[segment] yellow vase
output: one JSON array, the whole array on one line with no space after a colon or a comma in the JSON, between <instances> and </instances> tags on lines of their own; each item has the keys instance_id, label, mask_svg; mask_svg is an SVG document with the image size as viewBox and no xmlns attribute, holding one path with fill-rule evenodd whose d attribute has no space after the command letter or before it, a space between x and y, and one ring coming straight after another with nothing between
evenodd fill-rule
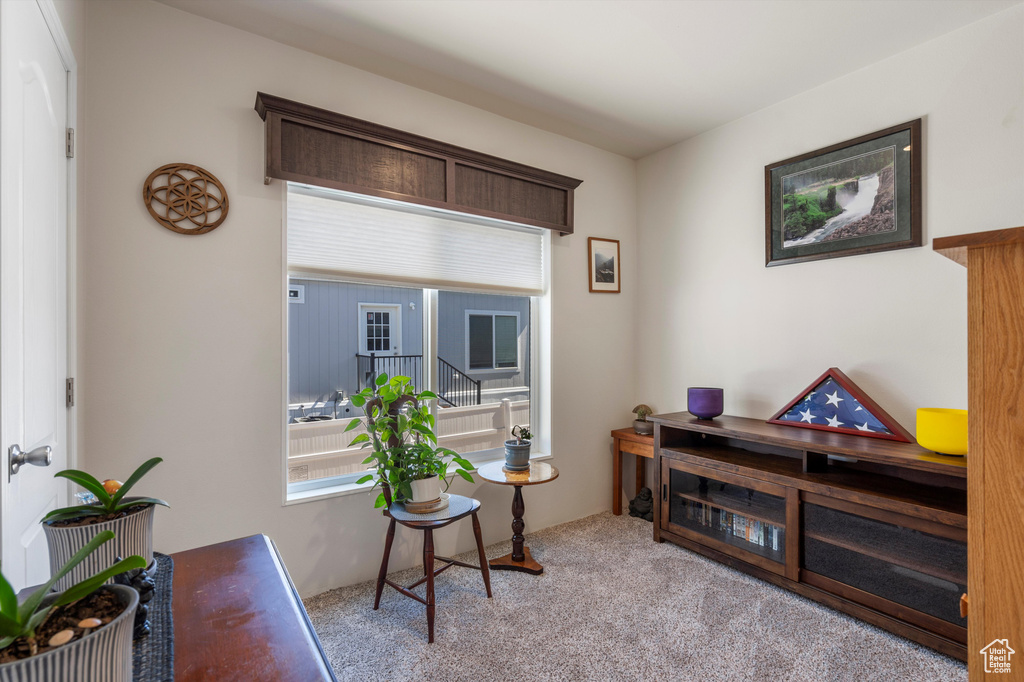
<instances>
[{"instance_id":1,"label":"yellow vase","mask_svg":"<svg viewBox=\"0 0 1024 682\"><path fill-rule=\"evenodd\" d=\"M917 413L917 441L923 447L941 454L960 456L966 455L968 450L968 410L939 408L918 408Z\"/></svg>"}]
</instances>

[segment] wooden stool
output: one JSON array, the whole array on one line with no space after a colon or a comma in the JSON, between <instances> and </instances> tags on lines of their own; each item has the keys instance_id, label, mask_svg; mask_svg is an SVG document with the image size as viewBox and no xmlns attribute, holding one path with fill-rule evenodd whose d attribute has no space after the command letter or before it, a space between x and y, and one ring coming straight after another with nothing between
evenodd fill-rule
<instances>
[{"instance_id":1,"label":"wooden stool","mask_svg":"<svg viewBox=\"0 0 1024 682\"><path fill-rule=\"evenodd\" d=\"M434 577L454 565L481 570L488 598L492 597L488 562L485 555L477 512L482 505L479 501L471 498L450 494L448 507L437 512L425 514L414 514L407 511L402 503L393 503L383 514L391 519L387 534L383 558L377 582L374 610L378 610L384 585L390 585L399 592L426 605L428 629L428 643L434 643L435 600ZM401 586L387 579L389 557L395 533L396 523L424 532L424 577L409 586ZM453 559L434 555L433 531L468 516L472 515L472 524L479 556L480 566L465 563ZM411 591L425 581L427 585L425 599ZM445 564L439 568L434 568L435 558Z\"/></svg>"}]
</instances>

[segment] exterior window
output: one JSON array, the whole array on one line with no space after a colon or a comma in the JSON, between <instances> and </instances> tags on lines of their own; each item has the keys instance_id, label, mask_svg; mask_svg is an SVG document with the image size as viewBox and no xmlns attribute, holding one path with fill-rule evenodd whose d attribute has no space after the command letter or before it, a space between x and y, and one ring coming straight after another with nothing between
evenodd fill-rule
<instances>
[{"instance_id":1,"label":"exterior window","mask_svg":"<svg viewBox=\"0 0 1024 682\"><path fill-rule=\"evenodd\" d=\"M467 366L470 371L491 370L513 370L518 367L519 343L519 315L495 312L467 311L467 347L468 359Z\"/></svg>"},{"instance_id":2,"label":"exterior window","mask_svg":"<svg viewBox=\"0 0 1024 682\"><path fill-rule=\"evenodd\" d=\"M544 250L550 247L550 232L542 229L491 221L289 184L287 214L287 460L286 501L290 503L354 489L366 470L366 451L351 442L366 430L366 416L350 397L373 383L381 374L408 376L419 390L430 390L438 397L430 402L438 443L478 463L502 459L504 444L516 424L542 435L544 410L533 380L542 357L537 340L543 337ZM534 449L540 455L544 436L538 435Z\"/></svg>"}]
</instances>

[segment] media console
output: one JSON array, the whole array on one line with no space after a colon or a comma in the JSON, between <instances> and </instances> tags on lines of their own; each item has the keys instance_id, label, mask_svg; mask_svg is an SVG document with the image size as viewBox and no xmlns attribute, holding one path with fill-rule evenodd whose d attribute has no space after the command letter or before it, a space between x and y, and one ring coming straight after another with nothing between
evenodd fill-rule
<instances>
[{"instance_id":1,"label":"media console","mask_svg":"<svg viewBox=\"0 0 1024 682\"><path fill-rule=\"evenodd\" d=\"M650 416L655 423L655 491L654 541L669 541L962 660L966 660L967 624L959 603L967 585L966 459L933 454L917 445L765 423L759 420L729 416L702 421L685 412Z\"/></svg>"}]
</instances>

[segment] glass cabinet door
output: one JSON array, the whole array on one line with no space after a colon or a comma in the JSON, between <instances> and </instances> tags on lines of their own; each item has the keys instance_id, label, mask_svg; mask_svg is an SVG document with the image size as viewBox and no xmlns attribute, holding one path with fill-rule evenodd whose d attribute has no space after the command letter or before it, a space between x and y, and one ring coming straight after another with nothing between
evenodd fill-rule
<instances>
[{"instance_id":1,"label":"glass cabinet door","mask_svg":"<svg viewBox=\"0 0 1024 682\"><path fill-rule=\"evenodd\" d=\"M803 566L805 570L850 586L895 604L905 606L959 627L966 627L967 622L959 613L959 596L967 591L967 542L939 536L900 524L895 514L891 523L807 502L803 506L804 538ZM893 611L893 605L883 603L873 605L883 611Z\"/></svg>"},{"instance_id":2,"label":"glass cabinet door","mask_svg":"<svg viewBox=\"0 0 1024 682\"><path fill-rule=\"evenodd\" d=\"M662 522L665 529L781 574L786 560L786 501L784 489L759 481L664 460L663 478ZM766 559L771 563L754 560L750 555Z\"/></svg>"}]
</instances>

